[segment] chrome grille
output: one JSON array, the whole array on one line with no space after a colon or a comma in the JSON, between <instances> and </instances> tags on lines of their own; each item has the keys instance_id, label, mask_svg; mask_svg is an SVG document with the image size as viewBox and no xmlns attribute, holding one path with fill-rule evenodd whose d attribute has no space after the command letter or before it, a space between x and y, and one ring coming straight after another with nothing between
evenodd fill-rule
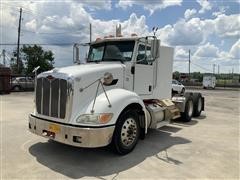
<instances>
[{"instance_id":1,"label":"chrome grille","mask_svg":"<svg viewBox=\"0 0 240 180\"><path fill-rule=\"evenodd\" d=\"M68 85L67 80L54 78L55 79L50 79L43 77L37 79L36 94L36 109L38 113L44 115L59 118L64 119L66 114L67 95L68 89L67 91Z\"/></svg>"}]
</instances>

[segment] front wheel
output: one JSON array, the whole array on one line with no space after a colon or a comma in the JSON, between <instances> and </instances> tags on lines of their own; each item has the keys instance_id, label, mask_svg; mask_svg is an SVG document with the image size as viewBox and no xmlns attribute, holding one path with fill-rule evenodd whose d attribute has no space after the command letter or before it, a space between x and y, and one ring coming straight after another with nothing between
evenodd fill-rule
<instances>
[{"instance_id":1,"label":"front wheel","mask_svg":"<svg viewBox=\"0 0 240 180\"><path fill-rule=\"evenodd\" d=\"M112 141L112 145L115 151L119 154L124 155L130 153L135 147L138 141L140 133L140 128L138 115L136 111L132 110L128 110L128 111L123 112L120 116L116 124L116 125Z\"/></svg>"},{"instance_id":2,"label":"front wheel","mask_svg":"<svg viewBox=\"0 0 240 180\"><path fill-rule=\"evenodd\" d=\"M185 92L185 88L183 88L182 87L181 94L184 94Z\"/></svg>"}]
</instances>

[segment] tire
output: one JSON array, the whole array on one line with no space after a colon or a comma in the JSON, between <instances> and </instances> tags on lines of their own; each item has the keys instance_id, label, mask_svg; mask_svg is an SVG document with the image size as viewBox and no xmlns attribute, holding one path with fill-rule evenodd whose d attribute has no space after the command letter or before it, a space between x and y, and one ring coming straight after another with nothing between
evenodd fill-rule
<instances>
[{"instance_id":1,"label":"tire","mask_svg":"<svg viewBox=\"0 0 240 180\"><path fill-rule=\"evenodd\" d=\"M194 102L193 104L193 99L192 95L187 95L186 98L185 108L184 112L181 113L181 120L185 122L190 122L192 118L193 114L193 110L194 106L193 108Z\"/></svg>"},{"instance_id":2,"label":"tire","mask_svg":"<svg viewBox=\"0 0 240 180\"><path fill-rule=\"evenodd\" d=\"M199 93L194 93L193 96L193 100L194 106L193 110L194 108L193 113L193 117L199 117L201 115L203 103L202 105L203 101L202 103L202 95Z\"/></svg>"},{"instance_id":3,"label":"tire","mask_svg":"<svg viewBox=\"0 0 240 180\"><path fill-rule=\"evenodd\" d=\"M176 95L177 93L178 95L178 92L173 90L172 88L172 96Z\"/></svg>"},{"instance_id":4,"label":"tire","mask_svg":"<svg viewBox=\"0 0 240 180\"><path fill-rule=\"evenodd\" d=\"M140 135L140 131L139 118L137 112L133 110L128 110L126 111L125 111L120 115L116 124L115 130L113 136L112 142L111 144L115 152L121 155L124 155L130 153L135 147L138 141Z\"/></svg>"},{"instance_id":5,"label":"tire","mask_svg":"<svg viewBox=\"0 0 240 180\"><path fill-rule=\"evenodd\" d=\"M21 87L19 86L14 86L13 89L15 91L20 91L21 89Z\"/></svg>"}]
</instances>

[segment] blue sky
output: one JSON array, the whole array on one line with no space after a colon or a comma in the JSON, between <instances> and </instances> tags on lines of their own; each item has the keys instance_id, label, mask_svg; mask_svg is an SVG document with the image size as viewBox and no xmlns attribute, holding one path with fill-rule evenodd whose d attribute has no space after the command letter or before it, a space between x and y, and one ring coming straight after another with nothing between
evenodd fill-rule
<instances>
[{"instance_id":1,"label":"blue sky","mask_svg":"<svg viewBox=\"0 0 240 180\"><path fill-rule=\"evenodd\" d=\"M52 44L61 43L87 42L89 38L89 23L93 23L93 38L102 37L110 34L114 34L116 25L121 23L123 35L127 36L132 33L136 33L140 36L152 34L152 27L155 26L159 27L157 34L163 45L171 46L175 48L174 65L174 69L183 72L187 72L187 66L188 50L191 49L192 63L192 71L211 72L213 64L219 65L222 72L228 72L233 70L239 73L240 27L240 20L239 11L240 5L239 0L226 1L206 0L128 0L119 0L115 1L111 0L94 1L80 0L60 0L56 1L50 0L15 1L3 0L1 3L1 19L0 23L1 33L1 43L16 43L17 39L17 26L18 22L19 8L23 7L23 13L21 39L21 43L29 43L50 44L42 46L46 49L51 49L55 55L55 65L59 67L72 64L72 49L71 45L67 46L60 45L54 46ZM0 45L0 50L6 49L10 58L13 46ZM1 64L3 59L0 59Z\"/></svg>"}]
</instances>

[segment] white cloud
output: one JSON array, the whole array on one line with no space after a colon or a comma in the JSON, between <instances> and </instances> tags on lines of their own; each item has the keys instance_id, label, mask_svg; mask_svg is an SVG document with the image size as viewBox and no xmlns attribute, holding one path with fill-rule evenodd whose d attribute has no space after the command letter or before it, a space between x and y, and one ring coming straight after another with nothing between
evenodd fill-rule
<instances>
[{"instance_id":1,"label":"white cloud","mask_svg":"<svg viewBox=\"0 0 240 180\"><path fill-rule=\"evenodd\" d=\"M219 51L218 47L214 46L216 45L211 44L208 42L207 44L200 46L199 46L197 50L194 54L194 56L203 57L208 57L217 58L219 53Z\"/></svg>"},{"instance_id":2,"label":"white cloud","mask_svg":"<svg viewBox=\"0 0 240 180\"><path fill-rule=\"evenodd\" d=\"M117 7L121 7L121 8L125 9L134 5L138 5L143 6L146 10L150 11L150 14L157 10L161 10L171 6L181 6L182 2L182 0L161 0L157 1L141 0L119 0Z\"/></svg>"},{"instance_id":3,"label":"white cloud","mask_svg":"<svg viewBox=\"0 0 240 180\"><path fill-rule=\"evenodd\" d=\"M219 9L219 11L216 11L211 14L216 17L220 15L225 14L227 9L229 9L229 6L220 6Z\"/></svg>"},{"instance_id":4,"label":"white cloud","mask_svg":"<svg viewBox=\"0 0 240 180\"><path fill-rule=\"evenodd\" d=\"M192 17L197 13L196 9L187 9L184 14L185 19L188 19Z\"/></svg>"},{"instance_id":5,"label":"white cloud","mask_svg":"<svg viewBox=\"0 0 240 180\"><path fill-rule=\"evenodd\" d=\"M175 54L174 59L179 61L180 60L187 60L189 55L189 54L188 50L182 47L178 46L175 48Z\"/></svg>"},{"instance_id":6,"label":"white cloud","mask_svg":"<svg viewBox=\"0 0 240 180\"><path fill-rule=\"evenodd\" d=\"M217 34L221 37L239 37L240 33L240 21L239 14L227 15L223 14L221 15L220 15L214 20L213 21L215 25L215 30Z\"/></svg>"},{"instance_id":7,"label":"white cloud","mask_svg":"<svg viewBox=\"0 0 240 180\"><path fill-rule=\"evenodd\" d=\"M234 43L230 50L230 55L233 57L231 58L240 59L240 40L236 41L235 45Z\"/></svg>"},{"instance_id":8,"label":"white cloud","mask_svg":"<svg viewBox=\"0 0 240 180\"><path fill-rule=\"evenodd\" d=\"M72 0L75 1L78 3L82 3L83 6L92 10L97 9L104 9L109 10L111 9L112 1L110 0L81 0L83 1L76 0Z\"/></svg>"},{"instance_id":9,"label":"white cloud","mask_svg":"<svg viewBox=\"0 0 240 180\"><path fill-rule=\"evenodd\" d=\"M141 16L138 18L135 13L131 14L130 18L122 23L123 33L123 34L128 35L133 34L131 33L135 33L141 36L145 36L150 33L148 31L148 26L146 24L146 20L145 16Z\"/></svg>"},{"instance_id":10,"label":"white cloud","mask_svg":"<svg viewBox=\"0 0 240 180\"><path fill-rule=\"evenodd\" d=\"M25 24L26 29L29 30L30 30L35 32L37 27L37 24L36 19L33 19L29 21Z\"/></svg>"},{"instance_id":11,"label":"white cloud","mask_svg":"<svg viewBox=\"0 0 240 180\"><path fill-rule=\"evenodd\" d=\"M201 7L201 9L199 11L200 14L202 14L206 12L207 11L211 10L212 8L212 4L207 0L197 0L197 1Z\"/></svg>"},{"instance_id":12,"label":"white cloud","mask_svg":"<svg viewBox=\"0 0 240 180\"><path fill-rule=\"evenodd\" d=\"M157 34L163 42L165 44L175 46L181 46L186 45L184 46L195 45L204 44L208 39L209 35L213 35L222 38L239 38L240 34L240 30L239 15L237 14L229 15L225 15L223 14L218 16L214 19L207 19L193 18L189 20L185 19L181 19L174 24L172 25L169 24L160 29Z\"/></svg>"},{"instance_id":13,"label":"white cloud","mask_svg":"<svg viewBox=\"0 0 240 180\"><path fill-rule=\"evenodd\" d=\"M199 44L203 41L204 37L204 32L201 27L201 20L198 18L192 18L191 20L187 21L186 21L183 19L177 22L176 24L172 25L167 25L161 29L160 29L158 34L161 39L162 39L164 43L174 46L183 45L195 45Z\"/></svg>"}]
</instances>

